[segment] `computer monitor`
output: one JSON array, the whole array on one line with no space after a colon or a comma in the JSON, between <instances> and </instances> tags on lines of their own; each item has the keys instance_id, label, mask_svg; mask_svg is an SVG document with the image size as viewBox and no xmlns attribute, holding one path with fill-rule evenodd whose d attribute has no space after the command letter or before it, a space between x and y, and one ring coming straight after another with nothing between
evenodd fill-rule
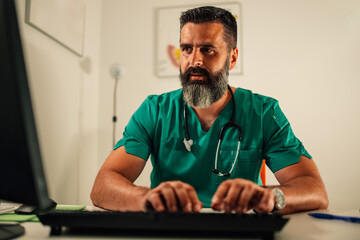
<instances>
[{"instance_id":1,"label":"computer monitor","mask_svg":"<svg viewBox=\"0 0 360 240\"><path fill-rule=\"evenodd\" d=\"M49 199L38 141L34 118L25 65L14 0L0 0L0 200L6 200L26 204L37 207L38 211L45 211L54 206L53 202Z\"/></svg>"}]
</instances>

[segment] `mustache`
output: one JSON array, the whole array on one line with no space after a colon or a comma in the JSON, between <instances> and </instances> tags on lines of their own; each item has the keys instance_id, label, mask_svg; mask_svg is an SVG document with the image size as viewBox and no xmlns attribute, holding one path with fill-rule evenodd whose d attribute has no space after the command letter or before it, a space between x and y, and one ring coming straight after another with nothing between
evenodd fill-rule
<instances>
[{"instance_id":1,"label":"mustache","mask_svg":"<svg viewBox=\"0 0 360 240\"><path fill-rule=\"evenodd\" d=\"M192 73L209 74L209 72L205 69L201 67L190 67L187 69L187 72Z\"/></svg>"},{"instance_id":2,"label":"mustache","mask_svg":"<svg viewBox=\"0 0 360 240\"><path fill-rule=\"evenodd\" d=\"M192 74L200 74L204 75L207 79L211 79L211 73L207 70L201 67L190 67L184 72L183 76L185 80L186 79L189 84L192 82L189 82L190 76ZM202 82L200 83L206 84L206 82L199 81ZM193 82L196 83L199 82L197 81Z\"/></svg>"}]
</instances>

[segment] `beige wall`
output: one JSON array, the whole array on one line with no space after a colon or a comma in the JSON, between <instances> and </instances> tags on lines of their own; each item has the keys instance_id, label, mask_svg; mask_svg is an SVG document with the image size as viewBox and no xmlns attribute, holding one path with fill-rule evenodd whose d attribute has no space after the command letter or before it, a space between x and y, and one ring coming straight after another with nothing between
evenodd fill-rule
<instances>
[{"instance_id":1,"label":"beige wall","mask_svg":"<svg viewBox=\"0 0 360 240\"><path fill-rule=\"evenodd\" d=\"M256 92L276 98L290 121L295 133L304 144L318 165L328 191L331 209L356 209L360 200L360 192L358 188L360 163L358 157L360 126L360 31L360 1L356 0L243 0L239 2L242 8L242 45L243 75L233 75L229 81L232 85L251 89ZM62 203L89 203L88 197L95 174L111 150L112 140L112 96L114 81L108 73L110 67L115 61L126 67L126 76L119 81L117 110L119 123L117 133L119 139L131 115L147 95L168 91L181 87L177 78L156 78L153 71L154 40L154 9L158 7L215 3L222 2L218 0L210 1L189 0L177 1L155 0L133 0L129 1L107 0L100 1L86 0L86 19L85 56L91 61L91 70L89 74L79 66L84 59L72 54L25 24L22 27L25 34L25 44L37 119L51 193L55 200ZM148 186L149 165L137 183ZM269 183L276 182L268 170ZM22 9L25 1L17 1Z\"/></svg>"},{"instance_id":2,"label":"beige wall","mask_svg":"<svg viewBox=\"0 0 360 240\"><path fill-rule=\"evenodd\" d=\"M89 203L89 193L97 171L99 132L98 126L99 78L101 6L101 1L85 0L86 9L84 45L84 57L79 57L24 22L25 16L25 0L16 0L19 23L21 28L24 51L37 126L45 169L51 196L55 201L66 204L79 203Z\"/></svg>"}]
</instances>

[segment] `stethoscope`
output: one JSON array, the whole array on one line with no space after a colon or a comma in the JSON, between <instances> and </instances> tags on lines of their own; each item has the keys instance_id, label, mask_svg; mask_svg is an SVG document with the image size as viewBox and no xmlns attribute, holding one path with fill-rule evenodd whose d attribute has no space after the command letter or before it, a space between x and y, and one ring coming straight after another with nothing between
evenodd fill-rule
<instances>
[{"instance_id":1,"label":"stethoscope","mask_svg":"<svg viewBox=\"0 0 360 240\"><path fill-rule=\"evenodd\" d=\"M213 170L213 173L217 174L218 176L222 176L229 177L232 172L236 163L239 153L240 148L241 132L241 128L235 121L235 109L236 109L234 97L233 92L229 85L228 84L228 88L231 94L232 104L233 102L233 108L232 115L230 121L223 125L220 131L218 144L217 147L215 159L215 166ZM217 168L219 149L224 136L224 133L226 129L231 128L229 127L233 127L237 128L238 132L238 139L237 150L236 155L231 168L229 172L223 173L219 172ZM183 142L187 151L191 152L191 147L193 144L193 140L190 138L189 133L187 122L187 106L188 105L184 104L184 124L185 128L186 138L184 138Z\"/></svg>"}]
</instances>

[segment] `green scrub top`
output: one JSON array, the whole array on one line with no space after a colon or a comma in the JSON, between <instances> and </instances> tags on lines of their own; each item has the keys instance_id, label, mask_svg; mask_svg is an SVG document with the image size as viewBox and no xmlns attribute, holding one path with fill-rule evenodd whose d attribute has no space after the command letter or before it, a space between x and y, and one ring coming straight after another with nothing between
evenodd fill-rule
<instances>
[{"instance_id":1,"label":"green scrub top","mask_svg":"<svg viewBox=\"0 0 360 240\"><path fill-rule=\"evenodd\" d=\"M227 179L242 178L250 180L261 185L260 170L264 158L268 167L274 172L299 161L301 154L311 158L300 141L295 136L288 121L280 108L278 103L275 99L253 93L248 90L237 88L233 95L236 103L235 116L235 121L242 128L240 150L236 164L233 171L229 177L222 177L213 173L216 153L220 130L226 123L230 121L233 110L233 102L229 101L210 128L208 132L202 130L200 122L192 108L188 107L187 119L190 138L195 142L188 153L183 142L186 135L184 125L184 102L181 89L160 95L150 95L132 116L123 133L123 138L115 145L114 150L123 145L127 153L137 156L147 161L150 155L153 168L151 175L151 188L154 188L164 181L180 180L193 186L198 194L199 199L206 207L210 207L212 197L220 184ZM238 131L234 127L226 130L219 152L217 169L221 172L229 172L236 156Z\"/></svg>"}]
</instances>

